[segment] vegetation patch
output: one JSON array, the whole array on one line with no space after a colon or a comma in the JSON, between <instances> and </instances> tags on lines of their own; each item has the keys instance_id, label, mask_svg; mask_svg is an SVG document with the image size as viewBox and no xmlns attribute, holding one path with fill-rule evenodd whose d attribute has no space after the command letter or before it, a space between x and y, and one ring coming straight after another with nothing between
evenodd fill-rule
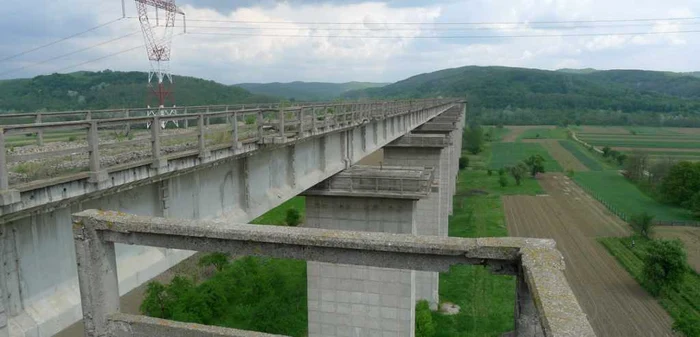
<instances>
[{"instance_id":1,"label":"vegetation patch","mask_svg":"<svg viewBox=\"0 0 700 337\"><path fill-rule=\"evenodd\" d=\"M696 337L700 336L700 284L700 277L695 271L687 270L681 278L679 284L665 288L658 296L658 300L674 320L674 330L682 332L688 337ZM628 238L604 238L598 239L606 248L640 284L648 290L652 287L645 272L645 260L653 241L640 237L630 237Z\"/></svg>"},{"instance_id":2,"label":"vegetation patch","mask_svg":"<svg viewBox=\"0 0 700 337\"><path fill-rule=\"evenodd\" d=\"M529 129L523 132L517 139L567 139L567 129L558 127L556 128L541 128Z\"/></svg>"},{"instance_id":3,"label":"vegetation patch","mask_svg":"<svg viewBox=\"0 0 700 337\"><path fill-rule=\"evenodd\" d=\"M305 197L301 196L296 196L282 204L250 222L252 224L279 225L287 225L289 219L288 218L289 210L293 209L298 212L292 212L300 217L294 225L298 224L303 221L303 216L305 213Z\"/></svg>"},{"instance_id":4,"label":"vegetation patch","mask_svg":"<svg viewBox=\"0 0 700 337\"><path fill-rule=\"evenodd\" d=\"M581 147L572 141L566 140L562 140L558 143L568 151L578 160L583 164L590 170L595 171L599 171L603 170L603 165L599 161L595 159L590 155L584 152Z\"/></svg>"},{"instance_id":5,"label":"vegetation patch","mask_svg":"<svg viewBox=\"0 0 700 337\"><path fill-rule=\"evenodd\" d=\"M614 209L626 218L643 210L650 214L658 221L676 221L693 220L692 214L688 211L678 207L662 204L643 193L639 188L616 171L591 171L589 172L578 172L573 178L578 184L584 188L587 192L610 208Z\"/></svg>"},{"instance_id":6,"label":"vegetation patch","mask_svg":"<svg viewBox=\"0 0 700 337\"><path fill-rule=\"evenodd\" d=\"M499 169L516 165L520 162L534 155L538 155L545 159L544 164L545 172L561 172L562 170L561 166L549 155L548 151L539 144L535 143L497 143L492 144L491 157L489 164L489 168L494 169Z\"/></svg>"}]
</instances>

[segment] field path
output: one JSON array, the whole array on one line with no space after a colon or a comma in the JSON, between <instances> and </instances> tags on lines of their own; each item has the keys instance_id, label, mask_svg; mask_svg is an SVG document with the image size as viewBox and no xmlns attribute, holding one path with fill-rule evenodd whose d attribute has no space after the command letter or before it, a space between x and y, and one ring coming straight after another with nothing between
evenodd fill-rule
<instances>
[{"instance_id":1,"label":"field path","mask_svg":"<svg viewBox=\"0 0 700 337\"><path fill-rule=\"evenodd\" d=\"M584 311L599 337L635 336L640 337L658 337L673 336L671 329L671 319L655 299L646 293L620 264L596 241L596 237L629 235L629 230L627 225L590 197L574 183L562 174L546 174L541 177L541 185L548 195L544 196L507 196L503 197L508 229L511 236L550 238L556 240L558 249L562 252L566 262L565 274Z\"/></svg>"},{"instance_id":2,"label":"field path","mask_svg":"<svg viewBox=\"0 0 700 337\"><path fill-rule=\"evenodd\" d=\"M558 163L559 163L563 170L571 169L578 172L581 171L589 171L588 167L587 167L582 163L570 152L566 149L560 145L559 141L555 139L547 139L535 140L529 139L527 140L523 140L523 142L528 142L537 143L541 144Z\"/></svg>"}]
</instances>

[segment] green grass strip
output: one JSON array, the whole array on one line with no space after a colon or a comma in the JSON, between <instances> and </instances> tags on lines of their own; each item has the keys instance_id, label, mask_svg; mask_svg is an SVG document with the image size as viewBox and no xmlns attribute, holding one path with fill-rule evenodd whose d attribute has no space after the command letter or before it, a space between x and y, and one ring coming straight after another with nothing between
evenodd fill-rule
<instances>
[{"instance_id":1,"label":"green grass strip","mask_svg":"<svg viewBox=\"0 0 700 337\"><path fill-rule=\"evenodd\" d=\"M547 150L539 144L535 143L519 143L498 143L492 144L491 153L491 158L489 164L489 168L494 169L498 169L516 165L517 163L526 159L532 155L541 155L545 160L545 170L548 172L561 172L562 169L558 162L552 158Z\"/></svg>"}]
</instances>

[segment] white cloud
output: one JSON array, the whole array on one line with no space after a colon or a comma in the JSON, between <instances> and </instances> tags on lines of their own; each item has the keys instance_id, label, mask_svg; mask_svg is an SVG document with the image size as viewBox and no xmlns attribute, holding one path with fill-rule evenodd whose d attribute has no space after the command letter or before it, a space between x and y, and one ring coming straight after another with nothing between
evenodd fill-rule
<instances>
[{"instance_id":1,"label":"white cloud","mask_svg":"<svg viewBox=\"0 0 700 337\"><path fill-rule=\"evenodd\" d=\"M189 34L175 37L172 67L174 73L208 78L227 83L306 80L339 82L353 80L394 81L419 73L471 64L534 67L552 69L563 67L642 68L684 71L697 70L697 62L690 56L700 54L699 34L668 34L679 30L698 30L699 22L628 22L622 27L579 27L593 24L580 23L575 25L537 24L542 21L625 19L699 16L700 3L691 3L686 0L577 0L530 0L414 1L396 8L396 2L373 1L295 2L289 1L237 8L224 12L195 5L200 0L180 0L189 2L181 7L187 12ZM60 4L47 0L39 0L37 6L45 9L28 20L26 6L9 4L1 13L3 18L18 18L5 24L14 35L0 38L0 50L19 51L121 16L121 4L112 0L66 0ZM31 67L11 74L28 76L49 72L121 51L141 43L142 37L138 34L40 66L30 66L35 62L100 43L139 29L136 19L125 19L114 24L59 45L0 64L0 72L27 64ZM139 49L69 70L87 69L148 70L145 50ZM433 22L502 22L488 27L498 30L475 30L473 26L460 30L435 30L458 27L432 24ZM429 39L425 36L492 36L555 35L551 37L510 38ZM647 32L663 34L641 35L569 36L580 34L605 34L613 31L625 33ZM350 22L355 24L331 25L313 25L306 22ZM226 21L255 21L267 23L245 25ZM531 24L514 26L503 22L525 21ZM418 25L395 26L392 22L423 23ZM40 39L27 34L59 34ZM134 15L133 2L127 1L129 15ZM231 35L199 35L195 32L206 32ZM70 5L70 13L60 10ZM201 21L194 20L217 20L223 22Z\"/></svg>"}]
</instances>

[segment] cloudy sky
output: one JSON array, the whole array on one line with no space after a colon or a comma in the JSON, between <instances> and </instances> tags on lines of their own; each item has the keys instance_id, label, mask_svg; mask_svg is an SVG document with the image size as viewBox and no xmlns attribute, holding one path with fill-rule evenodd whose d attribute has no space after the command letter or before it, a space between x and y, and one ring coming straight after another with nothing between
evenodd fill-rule
<instances>
[{"instance_id":1,"label":"cloudy sky","mask_svg":"<svg viewBox=\"0 0 700 337\"><path fill-rule=\"evenodd\" d=\"M178 18L174 32L171 67L173 73L201 77L225 83L288 81L296 80L338 82L354 80L392 82L420 73L467 65L498 65L548 69L589 67L601 69L626 68L679 71L700 71L700 1L682 0L379 0L372 1L308 0L283 1L265 0L178 0L177 4L187 15L187 34L183 34L182 19ZM0 79L82 70L148 70L149 66L138 21L134 0L126 0L126 18L122 18L122 0L34 0L30 5L25 1L7 1L0 10ZM57 43L50 43L102 24L98 28Z\"/></svg>"}]
</instances>

